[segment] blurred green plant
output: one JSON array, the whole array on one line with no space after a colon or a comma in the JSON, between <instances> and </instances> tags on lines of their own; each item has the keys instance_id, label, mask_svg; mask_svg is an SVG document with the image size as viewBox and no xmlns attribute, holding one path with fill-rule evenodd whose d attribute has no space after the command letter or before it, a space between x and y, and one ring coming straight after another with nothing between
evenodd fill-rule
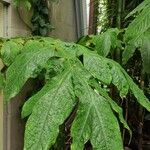
<instances>
[{"instance_id":1,"label":"blurred green plant","mask_svg":"<svg viewBox=\"0 0 150 150\"><path fill-rule=\"evenodd\" d=\"M31 18L32 28L31 26L32 31L32 35L48 36L49 32L53 30L54 28L51 24L51 23L50 19L51 21L50 7L49 7L51 2L58 2L58 0L13 0L14 5L18 8L23 7L25 7L28 11L32 9L33 11L32 20Z\"/></svg>"}]
</instances>

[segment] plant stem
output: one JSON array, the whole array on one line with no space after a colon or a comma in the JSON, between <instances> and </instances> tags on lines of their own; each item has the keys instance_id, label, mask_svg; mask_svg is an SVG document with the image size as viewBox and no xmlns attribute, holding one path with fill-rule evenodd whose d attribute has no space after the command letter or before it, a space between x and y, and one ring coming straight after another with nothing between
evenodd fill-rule
<instances>
[{"instance_id":1,"label":"plant stem","mask_svg":"<svg viewBox=\"0 0 150 150\"><path fill-rule=\"evenodd\" d=\"M117 21L117 28L121 29L122 15L123 4L123 0L118 0L118 6L117 19L116 17ZM117 48L116 51L115 57L117 62L119 62L121 65L121 52L119 48Z\"/></svg>"},{"instance_id":2,"label":"plant stem","mask_svg":"<svg viewBox=\"0 0 150 150\"><path fill-rule=\"evenodd\" d=\"M143 125L144 121L143 123L144 117L144 111L143 107L139 106L138 116L139 118L138 135L138 150L142 150L143 136ZM140 84L141 89L144 89L144 82L145 76L142 71L141 75Z\"/></svg>"},{"instance_id":3,"label":"plant stem","mask_svg":"<svg viewBox=\"0 0 150 150\"><path fill-rule=\"evenodd\" d=\"M122 8L123 0L118 0L118 7L117 20L117 26L120 30L121 27L121 23L122 13Z\"/></svg>"},{"instance_id":4,"label":"plant stem","mask_svg":"<svg viewBox=\"0 0 150 150\"><path fill-rule=\"evenodd\" d=\"M128 118L128 101L129 100L125 99L125 119L127 122ZM126 129L124 127L123 132L123 137L122 135L123 138L123 142L125 139L125 135Z\"/></svg>"}]
</instances>

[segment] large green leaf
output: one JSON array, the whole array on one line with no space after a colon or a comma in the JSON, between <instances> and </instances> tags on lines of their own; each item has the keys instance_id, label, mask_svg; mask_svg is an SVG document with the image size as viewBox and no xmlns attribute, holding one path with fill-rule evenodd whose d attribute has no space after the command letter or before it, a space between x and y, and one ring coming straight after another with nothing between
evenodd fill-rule
<instances>
[{"instance_id":1,"label":"large green leaf","mask_svg":"<svg viewBox=\"0 0 150 150\"><path fill-rule=\"evenodd\" d=\"M123 112L121 107L119 107L117 103L111 99L111 98L106 91L102 88L101 87L96 81L97 80L92 80L91 82L90 80L90 85L96 89L94 90L97 90L101 96L102 96L108 101L111 106L112 110L118 114L119 120L123 125L125 129L126 128L129 132L132 137L132 133L128 125L123 116Z\"/></svg>"},{"instance_id":2,"label":"large green leaf","mask_svg":"<svg viewBox=\"0 0 150 150\"><path fill-rule=\"evenodd\" d=\"M99 56L96 54L90 52L86 53L88 52L84 53L84 60L88 59L90 62L90 59L94 59L95 60L91 63L89 64L91 65L90 67L86 64L88 63L84 63L85 67L93 76L101 81L100 77L101 77L100 71L99 71L102 67L97 69L93 69L92 66L94 66L96 64L106 65L107 63L110 67L110 71L106 73L112 73L110 74L112 77L112 82L117 88L120 93L121 98L122 97L125 97L127 94L129 90L134 94L137 99L138 102L149 111L150 109L150 104L149 100L145 97L143 91L139 89L137 85L134 83L132 79L119 64L112 60ZM99 79L97 76L100 76ZM102 81L105 81L105 77L104 80ZM101 59L98 58L101 57ZM108 76L108 74L105 75ZM95 75L96 74L96 77Z\"/></svg>"},{"instance_id":3,"label":"large green leaf","mask_svg":"<svg viewBox=\"0 0 150 150\"><path fill-rule=\"evenodd\" d=\"M120 133L119 126L117 120L114 115L108 102L101 96L92 89L88 84L83 75L76 70L74 74L75 86L75 90L76 94L79 98L80 99L76 117L73 123L71 130L71 134L73 138L73 142L71 146L72 150L83 150L84 148L84 144L90 140L92 145L93 149L106 150L113 150L111 149L122 150L123 148L122 141ZM115 140L115 145L114 143Z\"/></svg>"},{"instance_id":4,"label":"large green leaf","mask_svg":"<svg viewBox=\"0 0 150 150\"><path fill-rule=\"evenodd\" d=\"M85 67L93 76L94 77L100 80L100 81L105 83L106 84L110 84L112 80L111 70L110 70L109 66L103 57L97 56L99 55L94 55L94 54L93 52L93 56L91 52L90 54L86 53L88 54L84 54L84 65Z\"/></svg>"},{"instance_id":5,"label":"large green leaf","mask_svg":"<svg viewBox=\"0 0 150 150\"><path fill-rule=\"evenodd\" d=\"M150 102L148 98L145 97L147 96L145 96L143 91L137 86L139 85L136 85L133 81L133 80L126 72L126 71L121 68L121 69L125 76L128 82L130 89L130 90L136 98L139 104L140 104L149 111L150 111Z\"/></svg>"},{"instance_id":6,"label":"large green leaf","mask_svg":"<svg viewBox=\"0 0 150 150\"><path fill-rule=\"evenodd\" d=\"M90 140L91 143L94 149L107 150L112 149L121 150L123 147L119 127L117 119L113 112L117 112L120 122L122 122L125 128L129 129L129 128L123 117L121 108L115 103L101 87L97 88L90 83L91 79L95 80L98 85L107 84L107 85L114 84L120 93L121 98L122 97L126 96L129 90L133 93L139 103L149 111L150 111L150 102L144 95L143 91L138 88L131 78L119 64L114 61L101 56L85 47L77 44L64 42L47 38L29 39L24 42L21 54L15 56L14 61L8 68L6 75L6 80L5 95L8 100L16 95L21 89L26 81L30 78L36 77L42 73L45 78L46 83L41 90L31 97L27 101L23 107L22 117L26 117L30 115L26 125L24 150L48 150L55 142L58 135L60 125L63 124L72 111L75 105L77 104L77 113L71 129L71 134L73 138L72 149L74 150L83 149L86 142ZM75 102L75 98L78 98L79 102Z\"/></svg>"},{"instance_id":7,"label":"large green leaf","mask_svg":"<svg viewBox=\"0 0 150 150\"><path fill-rule=\"evenodd\" d=\"M72 85L71 74L71 67L70 69L63 72L63 73L56 77L51 81L46 84L40 92L33 97L31 98L38 101L35 105L33 109L32 113L27 122L25 136L25 141L24 150L47 150L54 144L56 139L59 132L59 127L69 115L71 112L75 104L75 98Z\"/></svg>"},{"instance_id":8,"label":"large green leaf","mask_svg":"<svg viewBox=\"0 0 150 150\"><path fill-rule=\"evenodd\" d=\"M125 33L125 41L128 43L130 43L130 40L139 38L140 36L150 28L150 11L149 6L150 5L146 6L140 14L130 23Z\"/></svg>"},{"instance_id":9,"label":"large green leaf","mask_svg":"<svg viewBox=\"0 0 150 150\"><path fill-rule=\"evenodd\" d=\"M121 70L121 66L119 64L112 60L109 59L107 60L109 65L110 65L111 73L113 80L112 78L112 82L117 88L120 93L120 95L122 98L126 96L129 90L129 86L128 82L125 77L122 71Z\"/></svg>"},{"instance_id":10,"label":"large green leaf","mask_svg":"<svg viewBox=\"0 0 150 150\"><path fill-rule=\"evenodd\" d=\"M5 97L7 101L11 98L15 96L20 90L28 79L32 77L36 77L42 69L46 63L48 59L54 56L55 56L56 52L55 52L53 47L49 48L45 47L42 47L40 43L34 48L35 47L33 47L27 51L17 56L14 62L8 69L6 73L6 82L5 93L6 93Z\"/></svg>"},{"instance_id":11,"label":"large green leaf","mask_svg":"<svg viewBox=\"0 0 150 150\"><path fill-rule=\"evenodd\" d=\"M136 13L140 13L143 9L145 9L146 6L147 8L147 4L150 8L150 1L149 0L145 0L140 4L132 11L125 17L128 18L136 14Z\"/></svg>"},{"instance_id":12,"label":"large green leaf","mask_svg":"<svg viewBox=\"0 0 150 150\"><path fill-rule=\"evenodd\" d=\"M64 67L63 66L64 61L61 57L61 59L51 58L51 60L50 58L44 68L45 70L46 68L46 73L45 78L46 82L50 80L55 76L59 74L63 71ZM37 99L37 97L32 97L28 100L27 100L23 106L22 111L22 118L24 118L28 116L32 113L33 108L39 99Z\"/></svg>"},{"instance_id":13,"label":"large green leaf","mask_svg":"<svg viewBox=\"0 0 150 150\"><path fill-rule=\"evenodd\" d=\"M126 64L128 60L132 57L134 53L137 48L140 50L143 62L143 68L146 73L150 73L150 58L149 60L150 56L150 32L148 31L144 33L139 37L130 41L130 42L126 47L123 53L123 63Z\"/></svg>"},{"instance_id":14,"label":"large green leaf","mask_svg":"<svg viewBox=\"0 0 150 150\"><path fill-rule=\"evenodd\" d=\"M117 87L120 92L120 96L122 97L127 95L129 87L128 83L124 75L118 66L118 64L113 61L110 60L93 53L87 53L85 54L84 55L84 65L87 70L89 70L89 71L93 76L106 84L110 84L111 82Z\"/></svg>"},{"instance_id":15,"label":"large green leaf","mask_svg":"<svg viewBox=\"0 0 150 150\"><path fill-rule=\"evenodd\" d=\"M113 29L109 29L105 32L99 35L93 36L93 40L92 40L95 45L95 50L102 56L106 57L113 48L113 50L118 46L120 46L120 41L117 36L118 36L118 35L120 31L116 28L111 28Z\"/></svg>"}]
</instances>

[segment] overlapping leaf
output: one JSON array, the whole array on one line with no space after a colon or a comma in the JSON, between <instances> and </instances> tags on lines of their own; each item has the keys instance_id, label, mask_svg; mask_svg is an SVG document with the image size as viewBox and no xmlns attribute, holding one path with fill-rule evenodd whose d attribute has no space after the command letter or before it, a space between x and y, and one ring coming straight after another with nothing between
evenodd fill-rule
<instances>
[{"instance_id":1,"label":"overlapping leaf","mask_svg":"<svg viewBox=\"0 0 150 150\"><path fill-rule=\"evenodd\" d=\"M106 32L99 34L101 35L94 35L88 36L81 38L79 42L78 43L82 45L93 49L94 50L96 50L100 55L105 57L112 51L117 47L121 48L121 42L118 38L118 34L121 32L116 28L110 28L112 29L108 29Z\"/></svg>"},{"instance_id":2,"label":"overlapping leaf","mask_svg":"<svg viewBox=\"0 0 150 150\"><path fill-rule=\"evenodd\" d=\"M88 53L84 55L84 62L85 68L91 72L95 78L98 78L101 82L108 83L110 84L111 82L117 87L120 92L121 97L126 96L126 95L128 92L129 86L124 75L118 66L118 64L113 61L110 60L103 57L97 55L97 54Z\"/></svg>"},{"instance_id":3,"label":"overlapping leaf","mask_svg":"<svg viewBox=\"0 0 150 150\"><path fill-rule=\"evenodd\" d=\"M140 50L143 62L143 68L146 73L150 73L150 69L149 69L150 64L149 60L150 56L150 44L149 46L150 40L150 34L149 34L150 32L148 31L145 33L144 33L139 37L130 41L130 42L126 47L123 53L123 63L126 64L128 60L132 57L134 53L137 48Z\"/></svg>"},{"instance_id":4,"label":"overlapping leaf","mask_svg":"<svg viewBox=\"0 0 150 150\"><path fill-rule=\"evenodd\" d=\"M46 81L47 82L53 78L55 76L61 73L62 71L63 73L63 61L65 60L61 59L51 58L52 59L48 60L47 64L46 64L44 69L46 69L45 79ZM22 111L22 118L24 118L30 115L32 112L34 106L37 102L39 100L36 96L35 98L31 97L28 101L27 100L23 106Z\"/></svg>"},{"instance_id":5,"label":"overlapping leaf","mask_svg":"<svg viewBox=\"0 0 150 150\"><path fill-rule=\"evenodd\" d=\"M126 128L129 132L132 137L132 133L128 125L123 116L123 112L121 107L119 107L117 103L111 99L107 92L102 88L101 87L96 81L97 80L92 80L90 83L91 86L95 88L95 90L97 90L101 96L103 96L109 103L113 111L117 113L119 118L119 121L123 124L124 128Z\"/></svg>"},{"instance_id":6,"label":"overlapping leaf","mask_svg":"<svg viewBox=\"0 0 150 150\"><path fill-rule=\"evenodd\" d=\"M139 37L144 33L150 28L150 11L149 7L150 5L149 5L147 6L146 6L140 14L130 23L126 31L125 36L125 40L128 44L130 40L134 39Z\"/></svg>"},{"instance_id":7,"label":"overlapping leaf","mask_svg":"<svg viewBox=\"0 0 150 150\"><path fill-rule=\"evenodd\" d=\"M70 71L71 73L71 68L69 69L53 79L52 81L48 82L38 94L32 97L29 101L38 101L34 106L32 114L29 119L26 126L25 141L24 150L47 150L54 144L56 139L59 132L59 127L69 115L71 112L75 104L75 97L74 95Z\"/></svg>"},{"instance_id":8,"label":"overlapping leaf","mask_svg":"<svg viewBox=\"0 0 150 150\"><path fill-rule=\"evenodd\" d=\"M108 150L114 149L119 150L123 149L121 137L118 122L113 112L114 111L118 114L120 122L130 131L129 128L122 115L122 111L118 105L109 97L107 93L103 91L100 87L98 88L90 84L89 82L92 78L98 82L108 85L112 83L117 87L121 97L126 96L129 90L134 94L138 102L150 112L150 103L143 93L119 64L109 59L103 57L94 52L89 51L87 48L77 44L71 43L66 43L58 40L54 40L47 38L40 40L30 40L23 46L22 53L16 56L14 61L8 69L6 73L6 85L5 90L6 98L8 99L16 95L21 89L24 84L29 78L38 76L42 69L46 67L46 71L44 75L49 77L44 87L36 94L29 98L23 107L22 117L26 117L29 116L26 127L25 136L25 141L24 150L47 150L54 144L59 132L59 127L71 113L76 103L77 103L75 97L79 98L77 114L71 129L71 135L73 139L72 148L74 150L79 149L83 149L86 142L90 140L91 143L94 149L100 149ZM51 77L51 71L55 72Z\"/></svg>"},{"instance_id":9,"label":"overlapping leaf","mask_svg":"<svg viewBox=\"0 0 150 150\"><path fill-rule=\"evenodd\" d=\"M95 50L102 56L106 57L109 53L110 51L115 49L116 47L120 47L120 43L121 41L117 38L119 37L117 37L120 31L116 28L111 28L113 29L109 29L105 32L99 35L95 36L93 36L93 42L95 45Z\"/></svg>"},{"instance_id":10,"label":"overlapping leaf","mask_svg":"<svg viewBox=\"0 0 150 150\"><path fill-rule=\"evenodd\" d=\"M123 53L123 63L125 64L133 55L135 51L135 49L139 48L141 51L141 53L143 61L144 70L146 73L150 73L150 71L148 67L148 65L150 65L148 61L149 51L149 44L148 44L150 41L149 33L150 25L150 5L149 0L146 0L142 2L136 9L131 12L128 16L130 16L138 12L138 14L136 18L131 22L126 30L124 40L125 38L126 46L126 47Z\"/></svg>"},{"instance_id":11,"label":"overlapping leaf","mask_svg":"<svg viewBox=\"0 0 150 150\"><path fill-rule=\"evenodd\" d=\"M8 68L6 75L6 86L5 91L6 95L5 96L6 100L8 100L13 97L18 93L25 83L30 77L36 77L42 69L43 67L46 63L48 59L54 56L55 56L56 52L55 52L53 47L50 48L44 47L43 48L41 44L36 43L37 45L37 46L32 48L25 52L17 56L14 63Z\"/></svg>"},{"instance_id":12,"label":"overlapping leaf","mask_svg":"<svg viewBox=\"0 0 150 150\"><path fill-rule=\"evenodd\" d=\"M71 133L73 140L72 147L71 145L72 150L83 150L84 148L84 144L89 141L91 141L91 142L93 149L105 150L109 150L113 149L122 150L123 148L121 137L117 120L113 114L113 113L109 104L106 100L92 89L88 84L88 83L82 73L78 72L78 70L75 70L74 77L75 91L76 95L80 98L79 106L77 112L77 114L72 126ZM116 143L114 146L114 141L116 141Z\"/></svg>"},{"instance_id":13,"label":"overlapping leaf","mask_svg":"<svg viewBox=\"0 0 150 150\"><path fill-rule=\"evenodd\" d=\"M144 9L146 8L144 7L150 6L149 0L145 0L140 4L132 11L125 17L128 18L131 16L136 15L134 14L139 13Z\"/></svg>"},{"instance_id":14,"label":"overlapping leaf","mask_svg":"<svg viewBox=\"0 0 150 150\"><path fill-rule=\"evenodd\" d=\"M94 74L93 76L99 79L100 79L101 82L103 82L100 78L96 77L97 76L101 76L100 72L99 74L99 69L93 69L92 66L94 67L97 64L102 65L104 66L109 65L110 72L106 72L109 73L112 77L112 83L117 87L120 92L120 96L122 97L126 96L129 90L134 94L137 99L137 101L149 111L150 111L150 102L144 95L143 91L139 89L137 85L135 84L131 78L119 64L112 60L105 58L102 57L97 55L90 52L84 54L84 62L85 68L91 72L93 74ZM94 60L96 60L91 63L90 62L91 66L90 68L88 61L92 60L92 57ZM104 75L108 76L108 74L106 74ZM102 69L104 68L102 67L101 67ZM105 82L105 77L104 80ZM102 59L99 59L100 58ZM96 76L95 75L96 73Z\"/></svg>"}]
</instances>

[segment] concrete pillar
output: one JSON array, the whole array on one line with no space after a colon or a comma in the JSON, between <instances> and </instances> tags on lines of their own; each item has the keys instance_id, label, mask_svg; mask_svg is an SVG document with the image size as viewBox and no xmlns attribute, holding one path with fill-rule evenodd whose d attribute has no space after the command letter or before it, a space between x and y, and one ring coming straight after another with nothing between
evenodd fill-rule
<instances>
[{"instance_id":1,"label":"concrete pillar","mask_svg":"<svg viewBox=\"0 0 150 150\"><path fill-rule=\"evenodd\" d=\"M77 40L76 27L75 11L74 4L74 0L61 0L57 3L52 3L52 12L51 16L52 16L51 20L52 26L56 27L54 28L56 29L51 32L50 36L54 37L59 38L65 41L75 41Z\"/></svg>"}]
</instances>

